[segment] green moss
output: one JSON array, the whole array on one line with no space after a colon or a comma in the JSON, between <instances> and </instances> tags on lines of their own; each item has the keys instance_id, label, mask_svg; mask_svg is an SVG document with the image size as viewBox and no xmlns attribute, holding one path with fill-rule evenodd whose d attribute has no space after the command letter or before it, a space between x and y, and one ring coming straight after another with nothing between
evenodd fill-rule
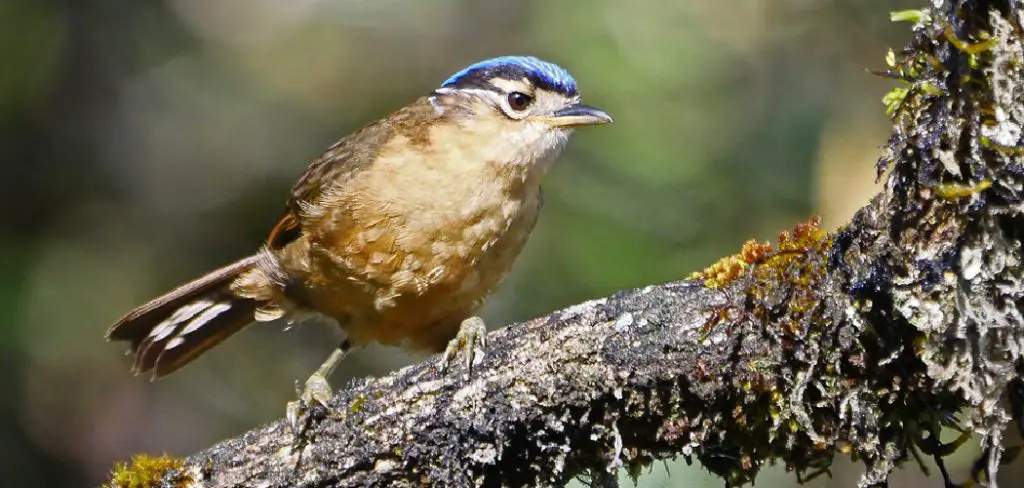
<instances>
[{"instance_id":1,"label":"green moss","mask_svg":"<svg viewBox=\"0 0 1024 488\"><path fill-rule=\"evenodd\" d=\"M938 185L933 189L937 197L947 200L954 200L970 196L984 191L992 186L992 180L983 180L975 184L946 183Z\"/></svg>"},{"instance_id":2,"label":"green moss","mask_svg":"<svg viewBox=\"0 0 1024 488\"><path fill-rule=\"evenodd\" d=\"M103 484L103 488L146 488L159 486L163 478L168 471L174 469L179 469L185 464L182 459L169 456L165 454L158 457L154 457L143 454L133 455L129 463L118 462L113 469L109 484Z\"/></svg>"},{"instance_id":3,"label":"green moss","mask_svg":"<svg viewBox=\"0 0 1024 488\"><path fill-rule=\"evenodd\" d=\"M721 449L730 457L701 458L711 471L724 477L736 485L752 481L765 459L799 444L806 448L798 455L787 458L787 467L801 473L819 474L830 466L835 447L824 440L837 425L826 422L818 410L803 403L804 397L793 395L794 389L803 382L801 375L813 367L820 367L817 378L824 382L833 380L822 365L800 364L812 358L788 353L829 328L835 313L824 300L829 262L836 235L820 228L820 219L815 217L779 235L775 245L748 241L738 254L727 257L693 276L707 286L745 297L741 304L714 311L701 333L708 336L719 323L745 331L755 330L770 337L780 347L772 352L745 350L730 380L742 399L735 403L724 434L734 441Z\"/></svg>"},{"instance_id":4,"label":"green moss","mask_svg":"<svg viewBox=\"0 0 1024 488\"><path fill-rule=\"evenodd\" d=\"M692 273L687 279L698 279L703 281L704 286L715 289L721 288L731 283L741 276L751 267L762 261L771 251L771 245L766 242L758 242L750 239L743 246L740 253L726 257L699 272Z\"/></svg>"},{"instance_id":5,"label":"green moss","mask_svg":"<svg viewBox=\"0 0 1024 488\"><path fill-rule=\"evenodd\" d=\"M703 280L704 286L717 290L741 281L742 292L751 298L751 308L747 310L720 309L715 311L702 329L702 337L707 337L718 323L733 321L738 314L749 315L764 323L777 323L785 336L801 336L803 329L819 323L815 315L821 310L820 286L826 275L825 257L831 248L834 236L820 228L820 217L813 217L809 221L799 224L791 231L780 233L777 245L773 246L766 242L747 241L740 253L724 258L700 272L692 274L689 278ZM756 382L744 387L748 392L772 390L773 385ZM772 304L771 296L789 296L788 300L781 304ZM753 372L759 369L756 359L748 364Z\"/></svg>"},{"instance_id":6,"label":"green moss","mask_svg":"<svg viewBox=\"0 0 1024 488\"><path fill-rule=\"evenodd\" d=\"M947 24L944 30L944 34L949 43L959 50L965 53L973 56L990 50L995 46L998 40L990 37L987 33L979 32L978 36L983 38L981 41L973 43L959 38L955 33L952 25Z\"/></svg>"},{"instance_id":7,"label":"green moss","mask_svg":"<svg viewBox=\"0 0 1024 488\"><path fill-rule=\"evenodd\" d=\"M360 413L364 407L367 400L365 395L360 394L354 399L350 405L349 409L351 413L356 414Z\"/></svg>"},{"instance_id":8,"label":"green moss","mask_svg":"<svg viewBox=\"0 0 1024 488\"><path fill-rule=\"evenodd\" d=\"M1024 156L1024 148L1018 147L1000 145L986 136L981 136L980 140L982 147L988 148L1010 156Z\"/></svg>"},{"instance_id":9,"label":"green moss","mask_svg":"<svg viewBox=\"0 0 1024 488\"><path fill-rule=\"evenodd\" d=\"M898 22L905 21L917 24L931 19L927 11L916 9L907 9L909 10L895 11L890 13L890 20L893 22Z\"/></svg>"},{"instance_id":10,"label":"green moss","mask_svg":"<svg viewBox=\"0 0 1024 488\"><path fill-rule=\"evenodd\" d=\"M706 287L718 289L728 285L747 273L752 273L755 278L755 286L764 280L779 278L778 273L782 272L789 275L787 279L794 284L804 286L811 284L824 269L792 269L792 265L800 260L801 255L818 252L825 253L831 246L831 235L819 228L820 218L814 217L808 221L797 225L792 232L782 232L775 247L766 242L747 241L739 253L722 259L702 271L691 274L687 279L701 279ZM760 290L761 296L766 290ZM810 305L805 303L800 306Z\"/></svg>"},{"instance_id":11,"label":"green moss","mask_svg":"<svg viewBox=\"0 0 1024 488\"><path fill-rule=\"evenodd\" d=\"M886 108L886 114L892 117L898 110L909 93L909 88L905 86L897 86L892 89L883 96L882 101Z\"/></svg>"}]
</instances>

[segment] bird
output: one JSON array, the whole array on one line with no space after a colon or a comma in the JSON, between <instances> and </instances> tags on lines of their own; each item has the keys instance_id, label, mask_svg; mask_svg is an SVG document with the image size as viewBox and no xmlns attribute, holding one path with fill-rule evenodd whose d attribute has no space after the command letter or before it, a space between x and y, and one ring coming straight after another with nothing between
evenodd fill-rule
<instances>
[{"instance_id":1,"label":"bird","mask_svg":"<svg viewBox=\"0 0 1024 488\"><path fill-rule=\"evenodd\" d=\"M583 103L575 80L565 68L532 56L502 56L480 61L454 73L437 88L396 111L341 138L307 168L289 192L283 213L255 253L190 281L132 310L107 329L106 340L129 342L133 374L149 373L153 379L172 373L250 324L283 320L290 323L319 319L338 324L345 338L303 385L296 381L297 399L287 404L287 420L296 434L301 434L315 406L325 407L333 394L327 379L347 354L372 342L443 355L440 365L444 371L462 353L468 375L476 354L484 353L486 325L475 313L508 273L536 223L542 205L541 180L561 154L574 128L611 123L608 113Z\"/></svg>"}]
</instances>

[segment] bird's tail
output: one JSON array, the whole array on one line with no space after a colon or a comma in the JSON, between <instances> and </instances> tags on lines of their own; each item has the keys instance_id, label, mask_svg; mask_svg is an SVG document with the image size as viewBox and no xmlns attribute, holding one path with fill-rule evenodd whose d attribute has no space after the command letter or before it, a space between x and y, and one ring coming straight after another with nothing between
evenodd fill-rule
<instances>
[{"instance_id":1,"label":"bird's tail","mask_svg":"<svg viewBox=\"0 0 1024 488\"><path fill-rule=\"evenodd\" d=\"M255 313L261 302L232 294L230 287L233 280L256 265L259 256L251 256L202 276L140 306L126 315L108 329L106 339L129 341L135 358L132 370L136 375L150 371L155 378L175 371L255 320Z\"/></svg>"}]
</instances>

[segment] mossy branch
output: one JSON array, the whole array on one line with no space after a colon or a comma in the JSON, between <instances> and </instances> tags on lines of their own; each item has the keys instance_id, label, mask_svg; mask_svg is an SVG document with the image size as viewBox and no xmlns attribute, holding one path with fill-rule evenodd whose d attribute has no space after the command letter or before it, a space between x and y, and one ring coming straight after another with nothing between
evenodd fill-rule
<instances>
[{"instance_id":1,"label":"mossy branch","mask_svg":"<svg viewBox=\"0 0 1024 488\"><path fill-rule=\"evenodd\" d=\"M985 451L977 476L992 480L999 465L1004 431L1023 412L1024 284L1021 239L1024 234L1024 171L1021 135L1024 124L1024 54L1019 23L1020 0L947 0L941 7L893 17L915 21L913 42L888 58L888 75L904 84L886 97L895 127L878 168L887 181L883 191L836 233L822 232L813 220L780 237L778 246L748 242L743 251L684 281L619 293L489 334L489 354L468 382L459 371L441 376L436 357L383 378L356 381L338 394L306 445L296 447L283 421L253 431L188 458L164 475L164 484L180 486L560 486L575 477L590 477L603 487L611 483L605 474L623 468L634 474L653 460L682 456L698 462L733 485L748 483L769 460L780 461L804 478L827 470L836 454L849 454L866 465L861 486L883 485L892 469L923 454L940 461L978 432ZM965 432L953 443L941 444L939 430L951 427Z\"/></svg>"}]
</instances>

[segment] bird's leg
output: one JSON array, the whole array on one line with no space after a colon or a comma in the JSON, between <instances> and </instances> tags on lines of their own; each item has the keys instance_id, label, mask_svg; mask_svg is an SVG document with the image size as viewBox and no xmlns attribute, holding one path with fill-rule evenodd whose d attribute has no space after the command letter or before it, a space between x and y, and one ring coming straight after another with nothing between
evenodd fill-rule
<instances>
[{"instance_id":1,"label":"bird's leg","mask_svg":"<svg viewBox=\"0 0 1024 488\"><path fill-rule=\"evenodd\" d=\"M486 325L480 317L471 317L462 321L456 336L448 344L441 361L440 367L442 372L446 372L451 362L461 351L464 357L466 370L465 374L467 378L471 376L473 363L478 352L483 356L486 346Z\"/></svg>"},{"instance_id":2,"label":"bird's leg","mask_svg":"<svg viewBox=\"0 0 1024 488\"><path fill-rule=\"evenodd\" d=\"M332 391L328 381L328 378L337 366L354 348L352 343L347 337L305 382L301 388L296 380L297 400L289 402L286 408L286 416L293 433L296 437L300 437L308 427L311 408L325 408L332 396Z\"/></svg>"}]
</instances>

